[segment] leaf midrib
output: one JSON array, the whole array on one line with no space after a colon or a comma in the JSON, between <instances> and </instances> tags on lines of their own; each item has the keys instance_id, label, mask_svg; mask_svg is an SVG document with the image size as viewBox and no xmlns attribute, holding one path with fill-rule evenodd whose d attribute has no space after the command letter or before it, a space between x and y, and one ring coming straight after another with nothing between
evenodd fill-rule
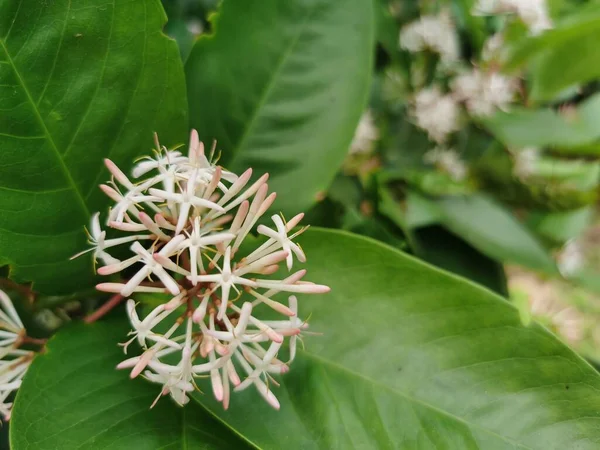
<instances>
[{"instance_id":1,"label":"leaf midrib","mask_svg":"<svg viewBox=\"0 0 600 450\"><path fill-rule=\"evenodd\" d=\"M267 82L259 99L247 123L245 130L238 140L237 144L232 150L232 157L228 164L233 165L242 148L243 148L250 135L250 131L254 128L255 123L273 88L286 62L292 53L304 32L305 27L312 16L319 2L315 2L307 12L301 23L298 25L298 29L296 34L289 42L287 49L283 51L272 72L271 79Z\"/></svg>"},{"instance_id":2,"label":"leaf midrib","mask_svg":"<svg viewBox=\"0 0 600 450\"><path fill-rule=\"evenodd\" d=\"M75 194L78 204L88 219L91 215L90 211L87 206L84 199L75 182L59 151L57 146L52 137L28 88L21 74L13 60L7 48L3 39L0 39L0 44L7 58L7 62L11 67L21 87L27 98L38 121L44 132L46 138L59 163L59 166L72 190Z\"/></svg>"}]
</instances>

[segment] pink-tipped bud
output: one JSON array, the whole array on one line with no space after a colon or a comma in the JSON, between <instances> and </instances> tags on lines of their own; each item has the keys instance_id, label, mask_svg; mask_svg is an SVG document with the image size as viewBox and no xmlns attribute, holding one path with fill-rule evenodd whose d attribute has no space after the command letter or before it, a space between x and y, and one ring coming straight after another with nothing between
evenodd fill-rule
<instances>
[{"instance_id":1,"label":"pink-tipped bud","mask_svg":"<svg viewBox=\"0 0 600 450\"><path fill-rule=\"evenodd\" d=\"M163 305L163 309L166 311L170 311L175 309L183 305L184 303L184 295L180 294L172 299L168 302Z\"/></svg>"},{"instance_id":2,"label":"pink-tipped bud","mask_svg":"<svg viewBox=\"0 0 600 450\"><path fill-rule=\"evenodd\" d=\"M279 267L279 266L275 264L273 265L267 266L262 269L259 273L265 275L269 275L273 274L278 271Z\"/></svg>"},{"instance_id":3,"label":"pink-tipped bud","mask_svg":"<svg viewBox=\"0 0 600 450\"><path fill-rule=\"evenodd\" d=\"M219 402L223 401L223 396L224 394L223 387L220 375L218 370L212 370L211 373L211 381L212 385L213 393L215 397Z\"/></svg>"},{"instance_id":4,"label":"pink-tipped bud","mask_svg":"<svg viewBox=\"0 0 600 450\"><path fill-rule=\"evenodd\" d=\"M284 329L278 330L278 334L279 333L283 336L287 337L292 336L296 336L301 334L301 330L298 328L287 328L289 329Z\"/></svg>"},{"instance_id":5,"label":"pink-tipped bud","mask_svg":"<svg viewBox=\"0 0 600 450\"><path fill-rule=\"evenodd\" d=\"M117 229L121 231L132 232L136 232L146 230L146 227L140 224L131 223L127 223L114 221L109 221L108 226L114 229Z\"/></svg>"},{"instance_id":6,"label":"pink-tipped bud","mask_svg":"<svg viewBox=\"0 0 600 450\"><path fill-rule=\"evenodd\" d=\"M100 189L110 198L114 201L117 202L121 200L121 195L113 188L105 184L101 184L100 186L99 184Z\"/></svg>"},{"instance_id":7,"label":"pink-tipped bud","mask_svg":"<svg viewBox=\"0 0 600 450\"><path fill-rule=\"evenodd\" d=\"M291 230L298 225L300 221L304 218L305 213L299 213L287 222L286 226L286 230L289 231Z\"/></svg>"},{"instance_id":8,"label":"pink-tipped bud","mask_svg":"<svg viewBox=\"0 0 600 450\"><path fill-rule=\"evenodd\" d=\"M98 268L97 273L104 276L106 275L110 275L118 272L122 270L122 264L120 263L116 263L114 264L113 264Z\"/></svg>"},{"instance_id":9,"label":"pink-tipped bud","mask_svg":"<svg viewBox=\"0 0 600 450\"><path fill-rule=\"evenodd\" d=\"M155 350L146 350L141 356L139 360L132 370L130 374L130 378L135 378L145 369L148 364L152 359L155 353Z\"/></svg>"},{"instance_id":10,"label":"pink-tipped bud","mask_svg":"<svg viewBox=\"0 0 600 450\"><path fill-rule=\"evenodd\" d=\"M124 173L122 172L114 162L107 158L104 161L106 166L110 172L119 183L129 188L133 187L131 183Z\"/></svg>"},{"instance_id":11,"label":"pink-tipped bud","mask_svg":"<svg viewBox=\"0 0 600 450\"><path fill-rule=\"evenodd\" d=\"M235 369L235 367L231 361L230 359L227 363L226 367L229 378L231 382L234 386L237 386L242 383Z\"/></svg>"},{"instance_id":12,"label":"pink-tipped bud","mask_svg":"<svg viewBox=\"0 0 600 450\"><path fill-rule=\"evenodd\" d=\"M257 214L258 216L262 216L271 206L275 200L277 195L274 191L264 200L259 209Z\"/></svg>"}]
</instances>

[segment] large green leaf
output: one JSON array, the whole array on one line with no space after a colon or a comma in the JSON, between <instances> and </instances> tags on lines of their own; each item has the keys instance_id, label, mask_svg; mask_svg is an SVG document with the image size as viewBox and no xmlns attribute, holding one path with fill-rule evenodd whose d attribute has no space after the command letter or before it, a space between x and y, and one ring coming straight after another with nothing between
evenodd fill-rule
<instances>
[{"instance_id":1,"label":"large green leaf","mask_svg":"<svg viewBox=\"0 0 600 450\"><path fill-rule=\"evenodd\" d=\"M223 163L237 170L253 167L260 173L271 172L273 189L281 195L276 207L290 213L310 207L319 191L325 191L345 156L368 95L374 39L373 2L366 0L331 1L327 0L225 0L217 17L215 35L199 37L186 63L186 71L191 122L205 142L216 139L223 152Z\"/></svg>"},{"instance_id":2,"label":"large green leaf","mask_svg":"<svg viewBox=\"0 0 600 450\"><path fill-rule=\"evenodd\" d=\"M549 254L526 227L519 222L511 213L485 196L475 195L467 197L448 197L437 202L443 217L441 222L447 227L486 255L503 262L514 263L538 270L550 273L556 272L555 266Z\"/></svg>"},{"instance_id":3,"label":"large green leaf","mask_svg":"<svg viewBox=\"0 0 600 450\"><path fill-rule=\"evenodd\" d=\"M518 109L508 112L499 112L484 121L484 125L501 141L507 146L517 149L530 146L544 147L549 146L566 153L599 155L600 151L597 146L585 146L596 141L600 138L600 131L597 126L600 115L600 95L597 94L589 98L568 115L564 115L549 108L534 110Z\"/></svg>"},{"instance_id":4,"label":"large green leaf","mask_svg":"<svg viewBox=\"0 0 600 450\"><path fill-rule=\"evenodd\" d=\"M48 293L66 293L90 285L92 273L90 257L68 262L68 258L85 247L84 227L93 211L104 207L106 203L96 186L108 175L103 169L102 158L109 157L126 166L138 155L152 149L152 131L158 131L166 145L183 140L187 126L187 111L183 70L176 44L161 33L166 17L158 0L141 0L133 2L111 2L107 0L75 0L35 1L1 0L0 5L0 217L0 264L11 264L13 278L19 281L34 281L36 289Z\"/></svg>"},{"instance_id":5,"label":"large green leaf","mask_svg":"<svg viewBox=\"0 0 600 450\"><path fill-rule=\"evenodd\" d=\"M109 320L103 323L73 326L63 331L49 342L47 353L38 357L30 370L17 398L11 421L11 448L36 450L49 449L178 449L241 449L249 447L200 407L192 404L183 409L168 401L161 401L150 411L150 406L158 393L142 380L128 381L127 375L113 368L123 357L122 349L116 346L117 336L125 336L129 327L124 320Z\"/></svg>"},{"instance_id":6,"label":"large green leaf","mask_svg":"<svg viewBox=\"0 0 600 450\"><path fill-rule=\"evenodd\" d=\"M252 389L234 395L228 413L212 400L208 386L194 398L228 428L228 432L208 419L194 421L197 428L225 439L236 433L258 449L328 449L375 448L424 449L596 449L600 440L600 374L541 326L522 327L517 310L502 298L461 278L433 268L376 241L337 231L309 230L301 241L308 256L310 280L331 285L331 293L320 298L308 296L301 299L302 314L311 317L311 329L323 335L306 337L306 344L276 392L281 401L281 411L271 410ZM150 412L142 413L138 407L121 412L137 399L146 405L159 388L148 385L148 393L138 384L127 380L127 374L112 371L119 357L114 347L104 350L109 341L117 342L125 327L95 326L70 330L52 342L48 354L35 361L17 397L13 418L12 438L15 450L31 447L39 450L89 445L89 438L103 431L103 438L115 437L113 442L101 441L95 448L127 449L129 442L117 440L129 433L142 435L136 449L155 449L158 430L139 429L141 422L160 423ZM162 415L164 433L173 436L170 416ZM89 411L97 413L92 421ZM132 415L136 423L126 421Z\"/></svg>"}]
</instances>

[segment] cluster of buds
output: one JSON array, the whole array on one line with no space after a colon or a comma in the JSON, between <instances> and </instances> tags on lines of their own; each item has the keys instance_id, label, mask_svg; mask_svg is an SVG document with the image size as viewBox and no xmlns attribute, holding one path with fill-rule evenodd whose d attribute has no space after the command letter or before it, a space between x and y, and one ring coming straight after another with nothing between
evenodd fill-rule
<instances>
[{"instance_id":1,"label":"cluster of buds","mask_svg":"<svg viewBox=\"0 0 600 450\"><path fill-rule=\"evenodd\" d=\"M117 366L121 369L131 369L131 378L141 375L148 380L163 385L157 399L168 394L181 406L189 401L188 394L196 389L196 377L210 377L214 397L228 408L231 389L239 392L252 384L271 406L278 408L280 404L268 385L277 383L270 375L286 373L295 356L297 341L307 325L298 315L296 294L316 294L328 292L329 287L304 281L305 269L290 273L281 279L272 279L283 263L289 273L295 261L305 262L306 258L300 246L292 240L306 229L295 230L304 215L300 214L287 221L277 215L271 216L274 226L259 225L255 228L265 241L249 253L239 248L275 199L275 193L268 195L267 174L250 184L251 168L238 177L214 163L215 145L207 157L194 129L191 133L188 156L160 146L156 137L156 157L140 160L132 171L133 182L110 160L105 161L113 180L100 188L115 202L108 215L107 226L128 235L108 239L101 227L98 214L94 215L89 233L94 256L104 264L97 270L100 275L128 273L122 282L101 283L96 288L127 298L135 293L169 294L168 301L157 306L142 319L138 315L134 299L127 299L127 312L132 325L131 340L124 344L125 353L130 342L137 341L143 350L141 354L127 359ZM108 253L108 249L124 245L129 246L130 256L121 260ZM286 362L278 357L285 337L289 338L289 354ZM260 320L257 316L270 310L280 316L282 320ZM274 298L278 293L291 294L285 303Z\"/></svg>"},{"instance_id":2,"label":"cluster of buds","mask_svg":"<svg viewBox=\"0 0 600 450\"><path fill-rule=\"evenodd\" d=\"M20 387L22 380L36 353L32 350L27 350L19 347L25 344L43 345L46 341L28 337L24 326L10 298L4 291L0 290L0 413L6 422L10 419L12 404L10 400L12 394Z\"/></svg>"}]
</instances>

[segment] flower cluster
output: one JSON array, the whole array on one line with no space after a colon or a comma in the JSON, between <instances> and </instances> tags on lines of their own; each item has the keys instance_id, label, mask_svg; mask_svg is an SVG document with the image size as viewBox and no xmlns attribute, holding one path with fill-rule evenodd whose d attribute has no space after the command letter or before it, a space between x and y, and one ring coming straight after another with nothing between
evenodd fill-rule
<instances>
[{"instance_id":1,"label":"flower cluster","mask_svg":"<svg viewBox=\"0 0 600 450\"><path fill-rule=\"evenodd\" d=\"M450 64L456 62L460 56L459 42L450 13L446 10L437 16L431 15L424 15L419 19L402 28L400 35L400 44L401 48L414 53L429 50L439 55L443 63Z\"/></svg>"},{"instance_id":2,"label":"flower cluster","mask_svg":"<svg viewBox=\"0 0 600 450\"><path fill-rule=\"evenodd\" d=\"M138 292L168 294L168 300L152 309L144 318L139 317L134 299L127 300L127 313L132 324L131 339L123 345L126 352L130 343L137 341L144 351L122 362L117 368L131 370L131 378L141 375L150 381L163 386L157 399L168 394L181 406L188 402L188 394L196 389L196 377L210 377L214 397L228 408L231 388L239 392L252 384L271 406L279 409L279 403L269 386L276 383L271 374L285 374L295 356L297 341L308 324L299 318L296 294L315 294L329 292L329 287L304 281L305 270L296 271L281 279L268 278L280 270L281 264L290 272L295 261L306 261L304 251L292 240L305 230L294 231L304 215L300 214L287 221L277 215L272 216L273 227L260 224L255 228L265 241L248 253L242 244L275 200L275 193L268 194L267 174L250 184L251 168L238 177L213 162L214 146L208 158L194 129L191 134L188 157L162 147L157 143L157 156L140 160L132 170L133 182L111 161L105 160L113 181L100 187L114 202L107 219L108 227L127 234L108 239L97 214L93 218L90 230L91 251L104 265L97 270L101 276L124 272L128 274L123 281L98 284L97 289L126 297ZM129 245L129 256L120 260L108 253L110 248ZM284 361L279 354L285 337L289 338L289 358ZM277 320L261 320L258 315L269 310L282 318ZM274 298L280 293L291 294L286 302Z\"/></svg>"},{"instance_id":3,"label":"flower cluster","mask_svg":"<svg viewBox=\"0 0 600 450\"><path fill-rule=\"evenodd\" d=\"M459 182L463 180L467 175L468 169L464 162L454 150L441 147L437 147L427 152L424 156L424 161L440 168L444 172L448 174L454 181Z\"/></svg>"},{"instance_id":4,"label":"flower cluster","mask_svg":"<svg viewBox=\"0 0 600 450\"><path fill-rule=\"evenodd\" d=\"M0 290L0 413L7 422L10 419L12 404L9 399L12 393L20 387L23 378L35 355L35 351L18 348L23 344L29 341L33 343L40 343L37 340L28 338L23 324L10 298L4 291Z\"/></svg>"},{"instance_id":5,"label":"flower cluster","mask_svg":"<svg viewBox=\"0 0 600 450\"><path fill-rule=\"evenodd\" d=\"M437 147L427 153L424 161L435 166L456 180L463 178L466 172L460 164L460 157L452 147L453 135L468 123L465 119L491 116L499 110L506 111L518 96L521 86L518 76L511 76L501 73L500 66L505 37L502 30L493 35L484 43L479 60L472 62L461 61L459 35L448 10L443 8L437 15L425 14L418 19L405 25L400 32L400 47L412 53L428 52L438 54L441 63L433 66L429 63L420 64L417 58L411 66L413 88L415 93L408 111L413 123L427 133L429 140ZM509 14L516 15L534 34L550 28L551 24L544 0L478 0L472 12L479 15ZM522 178L531 165L519 159L515 164L515 175Z\"/></svg>"},{"instance_id":6,"label":"flower cluster","mask_svg":"<svg viewBox=\"0 0 600 450\"><path fill-rule=\"evenodd\" d=\"M470 71L462 74L456 77L453 81L453 93L455 98L460 101L464 102L468 112L474 116L488 116L493 114L497 110L507 110L514 98L518 88L518 80L494 71L484 71L478 68L474 68Z\"/></svg>"},{"instance_id":7,"label":"flower cluster","mask_svg":"<svg viewBox=\"0 0 600 450\"><path fill-rule=\"evenodd\" d=\"M430 139L436 143L441 144L445 142L450 134L460 129L460 113L458 105L454 98L450 95L444 95L437 86L422 89L415 97L414 106L412 113L416 125L427 131Z\"/></svg>"},{"instance_id":8,"label":"flower cluster","mask_svg":"<svg viewBox=\"0 0 600 450\"><path fill-rule=\"evenodd\" d=\"M527 26L531 34L538 34L548 29L552 28L552 22L549 16L546 4L546 0L478 0L478 2L474 7L473 13L477 15L485 15L512 14L518 16L521 21Z\"/></svg>"}]
</instances>

